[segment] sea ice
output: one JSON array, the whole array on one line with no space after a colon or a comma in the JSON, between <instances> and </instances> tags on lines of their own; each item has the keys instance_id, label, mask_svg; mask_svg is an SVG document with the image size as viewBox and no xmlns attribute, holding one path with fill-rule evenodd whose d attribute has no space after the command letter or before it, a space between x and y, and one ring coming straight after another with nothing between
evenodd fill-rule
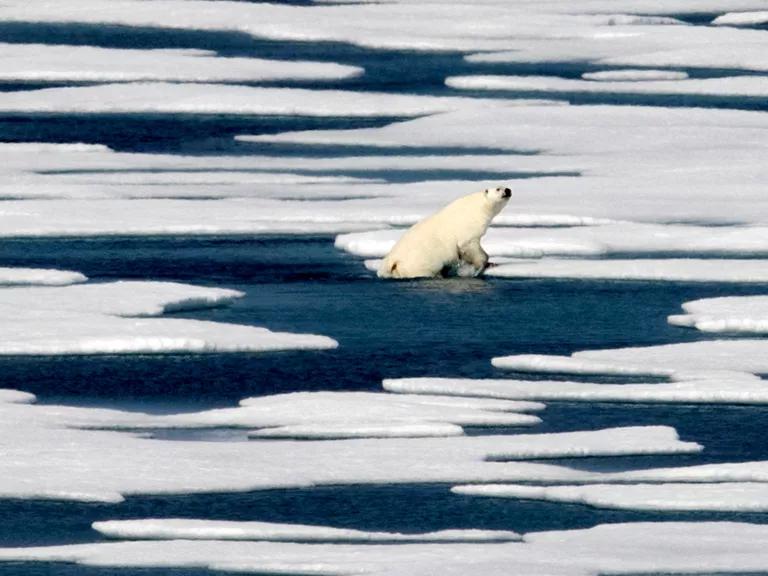
<instances>
[{"instance_id":1,"label":"sea ice","mask_svg":"<svg viewBox=\"0 0 768 576\"><path fill-rule=\"evenodd\" d=\"M252 437L283 437L322 438L452 436L463 434L461 426L530 426L540 422L539 417L518 413L543 409L544 405L534 402L519 402L495 400L449 398L442 396L404 395L358 392L299 392L246 399L238 407L162 416L128 415L121 421L114 419L112 426L122 428L191 428L240 427L258 429L252 433Z\"/></svg>"},{"instance_id":2,"label":"sea ice","mask_svg":"<svg viewBox=\"0 0 768 576\"><path fill-rule=\"evenodd\" d=\"M8 498L38 498L117 502L126 494L237 491L341 484L511 482L545 481L574 482L600 479L596 474L538 462L497 462L499 458L510 460L608 455L696 453L702 449L698 444L681 441L671 427L632 427L580 432L434 438L404 438L303 441L264 440L245 442L220 442L159 440L110 429L141 415L113 410L29 404L30 398L13 395L0 405L0 442L4 457L0 462L0 496ZM345 404L338 401L335 413L345 413Z\"/></svg>"},{"instance_id":3,"label":"sea ice","mask_svg":"<svg viewBox=\"0 0 768 576\"><path fill-rule=\"evenodd\" d=\"M19 209L0 213L0 236L13 237L147 235L227 235L333 233L370 229L372 222L354 220L363 210L349 210L335 206L338 202L330 201L317 204L298 201L293 202L268 199L229 198L210 200L185 199L175 198L125 199L95 201L91 199L7 201L6 206ZM375 217L374 223L380 223L381 217Z\"/></svg>"},{"instance_id":4,"label":"sea ice","mask_svg":"<svg viewBox=\"0 0 768 576\"><path fill-rule=\"evenodd\" d=\"M510 167L530 165L535 160L521 160L518 150L538 152L535 162L576 172L580 175L518 180L512 183L513 197L503 217L512 219L515 214L568 216L576 223L581 218L657 223L734 224L738 223L761 224L768 222L768 198L759 184L767 177L764 159L768 149L765 133L768 121L762 112L692 108L662 108L643 106L542 106L528 105L502 108L474 108L420 118L383 127L351 130L318 130L253 137L254 141L323 145L370 146L394 149L401 147L478 148L509 151ZM397 207L402 213L418 203L427 184L405 187L401 184L360 186L360 194L367 189L398 198ZM428 190L441 186L435 182ZM716 233L725 236L729 229Z\"/></svg>"},{"instance_id":5,"label":"sea ice","mask_svg":"<svg viewBox=\"0 0 768 576\"><path fill-rule=\"evenodd\" d=\"M468 98L409 95L331 90L316 90L292 88L269 88L214 84L146 82L75 87L48 88L32 91L0 93L0 113L38 113L103 114L107 113L200 114L285 115L335 117L417 116L482 105L485 101Z\"/></svg>"},{"instance_id":6,"label":"sea ice","mask_svg":"<svg viewBox=\"0 0 768 576\"><path fill-rule=\"evenodd\" d=\"M221 305L241 296L238 291L159 282L116 282L58 287L1 288L0 316L3 320L3 333L0 342L0 355L29 354L57 355L74 354L260 351L295 349L332 348L338 346L335 341L325 336L272 332L264 328L184 319L148 318L170 312Z\"/></svg>"},{"instance_id":7,"label":"sea ice","mask_svg":"<svg viewBox=\"0 0 768 576\"><path fill-rule=\"evenodd\" d=\"M89 46L62 46L39 44L0 44L0 57L3 61L0 80L28 82L52 81L65 82L125 82L148 81L191 82L217 82L293 80L313 80L317 81L350 78L364 73L361 68L330 63L259 59L255 58L219 57L213 52L198 50L157 49L153 50L131 49L112 49Z\"/></svg>"},{"instance_id":8,"label":"sea ice","mask_svg":"<svg viewBox=\"0 0 768 576\"><path fill-rule=\"evenodd\" d=\"M716 17L711 23L716 26L753 26L768 23L768 11L741 11L737 12L730 12Z\"/></svg>"},{"instance_id":9,"label":"sea ice","mask_svg":"<svg viewBox=\"0 0 768 576\"><path fill-rule=\"evenodd\" d=\"M756 339L746 340L723 340L703 341L652 346L580 351L568 356L528 355L517 355L493 358L492 362L495 367L526 372L596 374L623 374L668 376L678 380L692 380L722 378L743 378L745 382L756 379L754 375L768 373L768 341Z\"/></svg>"},{"instance_id":10,"label":"sea ice","mask_svg":"<svg viewBox=\"0 0 768 576\"><path fill-rule=\"evenodd\" d=\"M327 41L345 42L373 48L399 48L422 51L513 50L556 43L558 49L566 40L579 49L570 59L580 59L581 45L594 38L603 39L603 52L663 50L678 45L696 47L712 57L719 41L724 47L722 52L739 52L730 48L740 36L717 33L750 31L682 25L681 21L670 17L705 11L720 13L740 10L757 11L765 8L761 0L739 1L733 0L691 4L683 2L591 2L575 5L564 1L517 5L501 2L359 2L309 6L243 2L234 4L224 12L214 2L196 2L192 11L187 1L173 0L146 2L134 0L112 0L107 8L98 0L81 0L76 4L68 4L53 12L45 6L15 0L3 3L0 19L10 21L64 22L158 27L235 32L276 40ZM605 44L605 37L616 37L617 41Z\"/></svg>"},{"instance_id":11,"label":"sea ice","mask_svg":"<svg viewBox=\"0 0 768 576\"><path fill-rule=\"evenodd\" d=\"M725 522L638 522L600 525L587 529L531 533L524 536L523 542L423 543L419 542L375 544L264 542L241 542L208 540L129 541L42 547L8 548L0 549L2 561L67 562L104 567L208 568L214 570L258 573L395 576L426 576L438 573L448 576L479 574L490 576L507 576L511 573L533 576L596 576L603 574L759 573L765 569L765 543L768 538L768 527L760 524Z\"/></svg>"},{"instance_id":12,"label":"sea ice","mask_svg":"<svg viewBox=\"0 0 768 576\"><path fill-rule=\"evenodd\" d=\"M611 82L616 81L635 81L640 82L645 81L668 80L683 80L688 78L689 76L686 72L669 70L637 69L619 69L617 70L607 70L583 73L581 77L586 80Z\"/></svg>"},{"instance_id":13,"label":"sea ice","mask_svg":"<svg viewBox=\"0 0 768 576\"><path fill-rule=\"evenodd\" d=\"M623 81L619 78L611 81L594 82L590 80L571 79L548 76L477 76L450 77L446 79L446 85L453 88L465 90L499 90L521 92L567 93L643 94L729 96L752 97L765 97L768 93L768 79L761 76L744 76L698 79L653 79L640 82L635 80Z\"/></svg>"},{"instance_id":14,"label":"sea ice","mask_svg":"<svg viewBox=\"0 0 768 576\"><path fill-rule=\"evenodd\" d=\"M57 286L63 286L85 282L87 281L87 277L78 272L54 270L23 268L0 268L0 286L20 286L24 285Z\"/></svg>"},{"instance_id":15,"label":"sea ice","mask_svg":"<svg viewBox=\"0 0 768 576\"><path fill-rule=\"evenodd\" d=\"M723 482L712 484L637 484L629 485L599 484L572 486L479 485L459 486L452 488L453 493L475 496L483 496L576 503L602 508L630 509L634 510L763 512L768 511L768 489L764 483L731 483Z\"/></svg>"},{"instance_id":16,"label":"sea ice","mask_svg":"<svg viewBox=\"0 0 768 576\"><path fill-rule=\"evenodd\" d=\"M731 332L763 334L768 332L768 296L742 296L704 299L683 303L684 314L669 316L668 320L671 324L679 326L692 327L705 332Z\"/></svg>"},{"instance_id":17,"label":"sea ice","mask_svg":"<svg viewBox=\"0 0 768 576\"><path fill-rule=\"evenodd\" d=\"M768 383L758 379L751 380L740 377L730 378L723 376L709 380L688 380L665 383L631 384L612 384L581 382L497 379L419 378L384 380L383 385L387 391L410 394L443 394L455 396L482 397L522 400L597 402L690 403L763 404L768 404Z\"/></svg>"},{"instance_id":18,"label":"sea ice","mask_svg":"<svg viewBox=\"0 0 768 576\"><path fill-rule=\"evenodd\" d=\"M746 69L763 72L768 68L768 63L760 56L764 39L761 35L763 31L723 27L654 25L641 27L619 25L611 28L594 26L587 34L556 37L550 36L545 42L523 38L511 40L509 50L500 52L485 52L468 56L467 61L474 63L587 62L600 65L664 68ZM760 17L749 16L753 22Z\"/></svg>"},{"instance_id":19,"label":"sea ice","mask_svg":"<svg viewBox=\"0 0 768 576\"><path fill-rule=\"evenodd\" d=\"M500 542L521 540L521 536L515 532L507 531L477 530L448 530L424 533L408 533L375 532L310 525L205 520L197 519L156 519L94 522L93 529L111 538L132 539L175 540L179 539L192 540L236 540L322 542L360 542L364 543L389 542Z\"/></svg>"},{"instance_id":20,"label":"sea ice","mask_svg":"<svg viewBox=\"0 0 768 576\"><path fill-rule=\"evenodd\" d=\"M486 270L485 275L510 278L544 278L628 280L694 282L768 283L768 260L680 259L628 259L586 260L546 258L540 260L507 260L498 262L499 265Z\"/></svg>"}]
</instances>

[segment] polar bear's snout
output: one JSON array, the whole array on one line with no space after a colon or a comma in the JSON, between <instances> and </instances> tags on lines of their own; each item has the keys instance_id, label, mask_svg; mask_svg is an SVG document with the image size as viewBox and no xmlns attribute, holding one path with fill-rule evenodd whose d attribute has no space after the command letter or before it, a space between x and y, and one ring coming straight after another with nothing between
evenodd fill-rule
<instances>
[{"instance_id":1,"label":"polar bear's snout","mask_svg":"<svg viewBox=\"0 0 768 576\"><path fill-rule=\"evenodd\" d=\"M506 187L497 187L495 188L489 188L484 191L486 197L493 200L501 201L505 201L510 199L512 192L510 188Z\"/></svg>"}]
</instances>

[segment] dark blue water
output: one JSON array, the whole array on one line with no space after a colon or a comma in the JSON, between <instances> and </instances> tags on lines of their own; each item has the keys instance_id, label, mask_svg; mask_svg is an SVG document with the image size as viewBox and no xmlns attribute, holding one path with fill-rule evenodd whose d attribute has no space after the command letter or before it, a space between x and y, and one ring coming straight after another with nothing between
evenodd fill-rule
<instances>
[{"instance_id":1,"label":"dark blue water","mask_svg":"<svg viewBox=\"0 0 768 576\"><path fill-rule=\"evenodd\" d=\"M134 279L170 280L235 288L246 292L246 297L229 307L183 314L187 317L264 326L274 330L325 334L339 340L339 350L297 353L90 357L0 358L5 387L21 387L50 401L171 399L217 406L248 396L300 390L378 390L384 377L429 376L503 377L507 374L490 366L492 356L516 353L566 354L580 349L655 344L707 338L702 333L670 326L665 320L686 300L734 293L759 294L764 286L733 287L725 285L483 279L382 283L364 269L360 260L334 248L331 237L177 238L128 238L0 240L0 266L56 267L81 271L93 280ZM202 375L197 379L188 379L190 371Z\"/></svg>"}]
</instances>

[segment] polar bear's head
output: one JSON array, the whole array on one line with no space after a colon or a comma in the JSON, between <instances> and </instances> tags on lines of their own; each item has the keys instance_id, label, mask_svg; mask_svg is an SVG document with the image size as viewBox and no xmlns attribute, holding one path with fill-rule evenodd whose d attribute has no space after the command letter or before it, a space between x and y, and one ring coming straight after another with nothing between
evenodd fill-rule
<instances>
[{"instance_id":1,"label":"polar bear's head","mask_svg":"<svg viewBox=\"0 0 768 576\"><path fill-rule=\"evenodd\" d=\"M483 193L485 201L493 214L498 214L504 207L511 197L511 189L506 187L487 188Z\"/></svg>"}]
</instances>

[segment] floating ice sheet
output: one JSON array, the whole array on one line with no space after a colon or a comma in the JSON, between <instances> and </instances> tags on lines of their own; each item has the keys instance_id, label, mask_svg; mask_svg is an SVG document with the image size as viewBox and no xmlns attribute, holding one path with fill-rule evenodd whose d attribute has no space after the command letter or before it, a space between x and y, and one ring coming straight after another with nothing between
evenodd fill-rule
<instances>
[{"instance_id":1,"label":"floating ice sheet","mask_svg":"<svg viewBox=\"0 0 768 576\"><path fill-rule=\"evenodd\" d=\"M586 478L595 479L595 474L543 463L488 461L494 459L552 458L597 455L692 453L702 449L698 444L680 441L673 429L666 427L631 427L582 432L435 438L399 438L326 441L285 441L277 440L223 443L159 440L108 430L137 417L135 413L100 409L28 404L29 397L10 396L0 407L0 442L5 457L0 461L0 496L10 498L39 498L93 501L120 501L124 495L147 493L184 493L251 490L340 484L505 482L542 481L578 482ZM345 412L344 402L337 402L336 413Z\"/></svg>"},{"instance_id":2,"label":"floating ice sheet","mask_svg":"<svg viewBox=\"0 0 768 576\"><path fill-rule=\"evenodd\" d=\"M768 64L760 55L762 42L761 31L723 27L685 26L646 26L640 27L619 25L611 29L594 27L589 33L548 38L546 42L526 39L517 39L510 42L510 51L470 55L466 58L472 63L535 62L588 62L599 65L688 68L741 69L764 71L768 68ZM749 16L752 23L759 18Z\"/></svg>"},{"instance_id":3,"label":"floating ice sheet","mask_svg":"<svg viewBox=\"0 0 768 576\"><path fill-rule=\"evenodd\" d=\"M688 78L689 76L686 72L670 70L636 69L619 69L615 70L606 70L594 72L589 72L582 74L582 78L586 80L611 82L616 81L634 81L638 82L662 80L683 80Z\"/></svg>"},{"instance_id":4,"label":"floating ice sheet","mask_svg":"<svg viewBox=\"0 0 768 576\"><path fill-rule=\"evenodd\" d=\"M294 80L313 80L317 81L348 78L363 74L362 68L322 62L281 61L252 58L223 58L210 51L165 49L156 50L124 49L112 49L89 46L65 46L0 43L0 57L3 61L3 68L0 72L0 80L7 81L124 82L147 81L214 82Z\"/></svg>"},{"instance_id":5,"label":"floating ice sheet","mask_svg":"<svg viewBox=\"0 0 768 576\"><path fill-rule=\"evenodd\" d=\"M499 265L486 270L485 275L510 278L541 278L586 279L666 281L691 282L717 282L768 283L768 260L683 259L585 260L546 258L541 260L511 260L501 261Z\"/></svg>"},{"instance_id":6,"label":"floating ice sheet","mask_svg":"<svg viewBox=\"0 0 768 576\"><path fill-rule=\"evenodd\" d=\"M102 149L62 149L59 154L54 146L2 146L8 176L2 190L8 197L25 194L84 198L201 197L195 201L108 204L99 202L59 204L4 202L0 230L12 235L79 234L334 232L365 229L362 224L410 224L440 208L452 199L484 187L487 182L453 181L394 184L353 182L348 176L379 178L398 171L481 170L493 174L526 174L540 177L505 182L513 185L513 201L496 222L508 225L577 225L619 220L658 222L768 223L768 200L760 183L766 179L766 121L763 114L717 110L582 106L496 106L476 107L370 130L318 131L255 138L253 142L278 141L405 147L411 152L421 146L452 150L450 157L420 156L312 158L216 157L214 172L211 158L113 153ZM539 230L525 238L514 230L497 237L506 246L538 251L600 252L639 248L659 252L680 246L686 251L754 253L765 249L762 229L689 227L645 228L624 224L588 234ZM456 148L494 149L496 154L458 155ZM541 154L516 155L518 150L541 150ZM205 195L229 198L229 203L206 199ZM340 178L322 185L321 178ZM199 214L212 214L203 223ZM317 179L302 182L297 177Z\"/></svg>"},{"instance_id":7,"label":"floating ice sheet","mask_svg":"<svg viewBox=\"0 0 768 576\"><path fill-rule=\"evenodd\" d=\"M653 346L580 351L568 356L528 355L517 355L493 358L492 363L499 368L530 372L553 373L648 375L669 376L679 380L709 379L727 377L743 378L747 382L755 379L754 374L768 373L768 341L756 339L746 340L715 340Z\"/></svg>"},{"instance_id":8,"label":"floating ice sheet","mask_svg":"<svg viewBox=\"0 0 768 576\"><path fill-rule=\"evenodd\" d=\"M768 11L744 11L742 12L730 12L719 16L712 21L712 24L718 26L753 26L768 23Z\"/></svg>"},{"instance_id":9,"label":"floating ice sheet","mask_svg":"<svg viewBox=\"0 0 768 576\"><path fill-rule=\"evenodd\" d=\"M112 283L57 287L1 288L0 315L3 322L3 333L0 339L0 355L31 354L55 355L72 354L265 351L270 350L332 348L338 346L335 341L324 336L272 332L264 328L184 319L146 318L169 312L215 306L230 302L243 294L233 290L195 287L181 284L150 282L116 282Z\"/></svg>"},{"instance_id":10,"label":"floating ice sheet","mask_svg":"<svg viewBox=\"0 0 768 576\"><path fill-rule=\"evenodd\" d=\"M500 542L521 540L520 534L509 531L473 530L447 530L435 532L406 534L385 532L373 532L312 525L282 524L262 522L244 522L189 519L148 519L144 520L106 521L93 523L93 529L111 538L173 540L179 539L194 540L239 540L321 542L466 542Z\"/></svg>"},{"instance_id":11,"label":"floating ice sheet","mask_svg":"<svg viewBox=\"0 0 768 576\"><path fill-rule=\"evenodd\" d=\"M523 400L596 402L693 403L768 404L768 383L758 379L730 378L724 376L710 380L689 380L664 383L632 384L612 384L581 382L497 379L419 378L385 380L383 384L387 391L411 394L443 394L455 396L484 397Z\"/></svg>"},{"instance_id":12,"label":"floating ice sheet","mask_svg":"<svg viewBox=\"0 0 768 576\"><path fill-rule=\"evenodd\" d=\"M62 286L84 282L88 279L82 273L69 271L38 269L24 268L0 268L0 286L38 285L49 286Z\"/></svg>"},{"instance_id":13,"label":"floating ice sheet","mask_svg":"<svg viewBox=\"0 0 768 576\"><path fill-rule=\"evenodd\" d=\"M0 558L5 561L73 562L93 566L172 567L205 568L224 571L267 573L342 575L357 574L409 576L483 574L489 576L506 576L512 573L534 576L596 576L600 574L677 573L758 573L765 569L765 542L768 537L768 526L757 524L722 522L639 522L635 523L600 525L590 529L526 534L523 542L447 544L443 543L371 544L306 544L271 542L233 542L208 540L134 541L47 547L9 548L0 550Z\"/></svg>"},{"instance_id":14,"label":"floating ice sheet","mask_svg":"<svg viewBox=\"0 0 768 576\"><path fill-rule=\"evenodd\" d=\"M678 315L671 315L668 319L671 324L679 326L692 327L705 332L730 332L763 334L768 332L768 296L747 296L745 297L729 297L705 299L687 302L682 306L686 313Z\"/></svg>"},{"instance_id":15,"label":"floating ice sheet","mask_svg":"<svg viewBox=\"0 0 768 576\"><path fill-rule=\"evenodd\" d=\"M0 214L0 236L17 237L143 235L216 235L334 233L371 228L372 221L356 221L357 216L364 217L360 209L344 211L344 207L336 207L337 202L329 201L314 205L299 201L292 202L266 199L255 200L232 198L217 200L173 199L92 200L85 199L10 201L5 204L15 209Z\"/></svg>"},{"instance_id":16,"label":"floating ice sheet","mask_svg":"<svg viewBox=\"0 0 768 576\"><path fill-rule=\"evenodd\" d=\"M106 8L97 0L85 0L53 12L45 6L15 0L3 4L0 19L13 21L66 22L230 31L279 40L336 41L371 47L402 48L421 51L510 50L540 44L542 39L568 41L576 48L593 38L619 36L619 46L631 51L659 49L680 44L707 49L718 43L732 44L730 37L716 34L724 30L699 27L696 32L684 33L688 27L670 16L706 11L718 13L740 10L764 10L761 0L701 3L667 2L591 2L575 5L563 1L532 4L511 5L503 2L358 2L327 6L317 5L301 6L261 3L235 3L224 12L213 2L196 2L192 10L187 2L172 0L148 3L135 0L115 0ZM617 50L616 42L604 50ZM578 51L570 59L580 59ZM173 19L166 18L169 13L175 14ZM651 40L641 38L652 34Z\"/></svg>"},{"instance_id":17,"label":"floating ice sheet","mask_svg":"<svg viewBox=\"0 0 768 576\"><path fill-rule=\"evenodd\" d=\"M634 510L763 512L768 511L768 490L763 483L724 483L711 484L662 484L608 485L602 484L579 486L552 486L548 487L513 485L475 485L454 487L452 491L458 494L575 503L602 508L629 509Z\"/></svg>"},{"instance_id":18,"label":"floating ice sheet","mask_svg":"<svg viewBox=\"0 0 768 576\"><path fill-rule=\"evenodd\" d=\"M446 79L446 85L453 88L468 90L498 90L522 92L564 93L646 94L764 97L768 94L768 78L760 76L743 76L701 79L685 79L634 81L623 81L619 78L611 81L595 82L588 80L570 79L547 76L477 76L450 77Z\"/></svg>"},{"instance_id":19,"label":"floating ice sheet","mask_svg":"<svg viewBox=\"0 0 768 576\"><path fill-rule=\"evenodd\" d=\"M397 123L380 128L298 132L253 137L253 141L325 145L370 146L394 149L399 147L480 148L509 151L510 168L536 164L543 173L548 163L560 169L575 170L581 175L520 180L512 183L513 199L499 218L512 218L516 215L566 216L577 222L579 218L619 220L635 222L721 224L768 222L768 199L759 185L768 176L764 159L768 149L765 133L768 122L764 113L693 108L668 109L651 107L611 106L521 106L517 107L469 109ZM367 188L399 199L400 212L419 203L421 184L408 187L397 185L360 187L361 194ZM524 160L512 153L519 150L540 151L535 160Z\"/></svg>"},{"instance_id":20,"label":"floating ice sheet","mask_svg":"<svg viewBox=\"0 0 768 576\"><path fill-rule=\"evenodd\" d=\"M243 400L240 407L219 409L165 416L129 415L122 421L114 420L113 426L123 428L189 428L234 427L257 428L252 437L300 437L305 438L456 436L463 433L461 426L529 426L540 422L538 417L520 412L542 410L544 405L534 402L517 402L502 400L464 399L417 395L407 396L360 392L302 392L254 398Z\"/></svg>"},{"instance_id":21,"label":"floating ice sheet","mask_svg":"<svg viewBox=\"0 0 768 576\"><path fill-rule=\"evenodd\" d=\"M598 11L608 13L573 16L556 12L567 12L561 4L546 8L543 13L525 8L484 3L477 4L463 3L423 4L406 2L398 5L356 3L351 5L325 6L296 6L260 3L237 3L225 12L211 2L197 2L194 10L189 10L189 3L173 0L149 4L127 0L111 2L107 10L96 0L90 0L52 13L48 10L13 2L4 5L0 15L3 20L17 20L55 22L80 22L210 30L236 31L278 40L337 41L372 47L405 48L415 50L470 50L503 49L511 45L510 39L521 33L526 39L536 34L555 34L576 28L584 33L614 24L676 23L673 19L615 14L614 7ZM758 8L757 2L744 4L746 8ZM467 30L483 30L481 34L468 34ZM176 15L172 20L166 17L168 12Z\"/></svg>"},{"instance_id":22,"label":"floating ice sheet","mask_svg":"<svg viewBox=\"0 0 768 576\"><path fill-rule=\"evenodd\" d=\"M285 115L332 117L360 117L415 116L471 107L481 103L472 99L455 97L440 97L329 90L270 88L214 84L145 82L147 83L107 84L94 86L51 88L32 91L0 93L0 113L67 113L96 114L119 113Z\"/></svg>"}]
</instances>

